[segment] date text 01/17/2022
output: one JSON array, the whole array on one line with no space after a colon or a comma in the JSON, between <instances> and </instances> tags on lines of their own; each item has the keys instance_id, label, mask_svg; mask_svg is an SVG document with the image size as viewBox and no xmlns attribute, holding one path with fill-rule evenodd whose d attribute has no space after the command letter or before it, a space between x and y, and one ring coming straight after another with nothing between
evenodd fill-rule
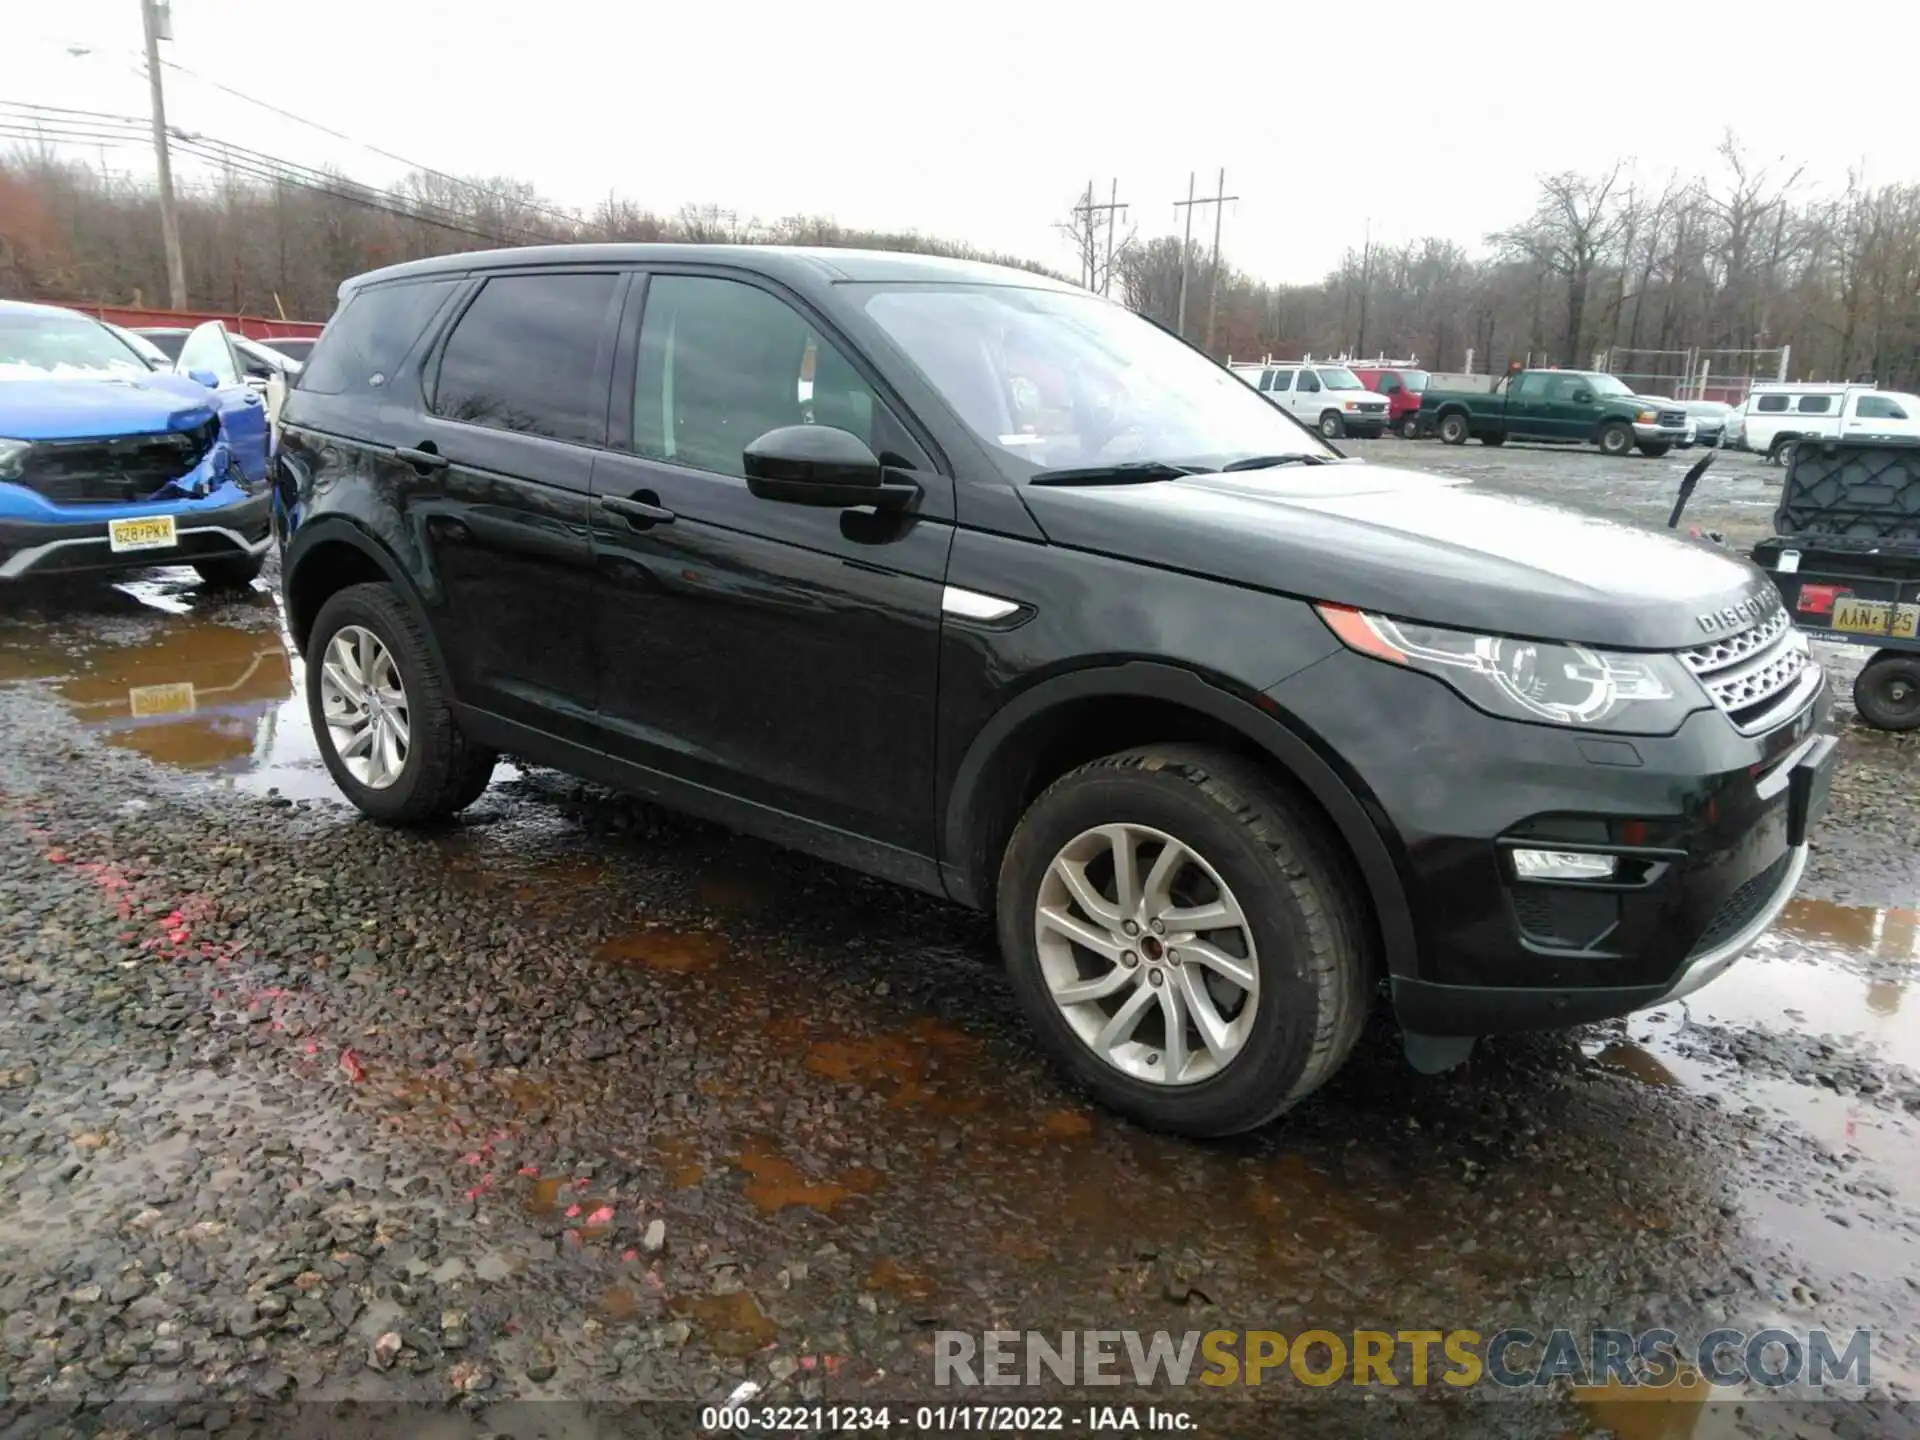
<instances>
[{"instance_id":1,"label":"date text 01/17/2022","mask_svg":"<svg viewBox=\"0 0 1920 1440\"><path fill-rule=\"evenodd\" d=\"M1196 1427L1192 1416L1179 1410L1122 1405L1079 1407L1052 1405L978 1405L956 1404L904 1406L757 1406L733 1404L705 1408L700 1421L707 1433L806 1434L901 1430L926 1432L1023 1435L1037 1433L1192 1432Z\"/></svg>"}]
</instances>

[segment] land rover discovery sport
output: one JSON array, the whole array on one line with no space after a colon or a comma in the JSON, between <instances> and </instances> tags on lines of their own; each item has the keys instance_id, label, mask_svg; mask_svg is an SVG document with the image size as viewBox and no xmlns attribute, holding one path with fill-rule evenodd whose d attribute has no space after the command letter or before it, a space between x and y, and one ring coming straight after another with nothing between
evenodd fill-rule
<instances>
[{"instance_id":1,"label":"land rover discovery sport","mask_svg":"<svg viewBox=\"0 0 1920 1440\"><path fill-rule=\"evenodd\" d=\"M1010 979L1046 1049L1106 1104L1158 1127L1212 1136L1257 1126L1312 1092L1345 1060L1375 992L1387 990L1416 1065L1438 1069L1490 1032L1587 1022L1653 1005L1706 983L1747 949L1794 893L1832 764L1823 675L1762 573L1714 548L1343 456L1224 369L1122 307L1029 273L899 254L617 244L436 257L355 278L284 408L275 477L286 608L322 753L342 792L369 817L424 823L474 802L505 750L995 914Z\"/></svg>"}]
</instances>

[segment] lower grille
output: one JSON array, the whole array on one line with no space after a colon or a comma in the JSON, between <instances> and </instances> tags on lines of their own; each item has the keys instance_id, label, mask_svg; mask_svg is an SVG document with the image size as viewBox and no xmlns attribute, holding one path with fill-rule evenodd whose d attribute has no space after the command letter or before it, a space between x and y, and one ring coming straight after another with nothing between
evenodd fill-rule
<instances>
[{"instance_id":1,"label":"lower grille","mask_svg":"<svg viewBox=\"0 0 1920 1440\"><path fill-rule=\"evenodd\" d=\"M55 503L122 503L144 499L191 471L206 455L219 436L219 419L211 416L206 422L187 431L83 440L35 442L26 457L19 483Z\"/></svg>"},{"instance_id":2,"label":"lower grille","mask_svg":"<svg viewBox=\"0 0 1920 1440\"><path fill-rule=\"evenodd\" d=\"M1734 937L1763 910L1779 889L1791 859L1791 852L1787 852L1738 888L1722 906L1689 954L1690 959L1716 948Z\"/></svg>"}]
</instances>

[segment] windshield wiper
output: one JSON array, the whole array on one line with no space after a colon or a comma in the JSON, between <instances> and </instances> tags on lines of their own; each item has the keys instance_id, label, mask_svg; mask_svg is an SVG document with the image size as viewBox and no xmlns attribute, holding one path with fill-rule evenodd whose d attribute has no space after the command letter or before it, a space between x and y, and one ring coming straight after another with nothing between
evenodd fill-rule
<instances>
[{"instance_id":1,"label":"windshield wiper","mask_svg":"<svg viewBox=\"0 0 1920 1440\"><path fill-rule=\"evenodd\" d=\"M1285 454L1252 456L1231 462L1222 467L1222 472L1248 471L1291 464L1318 465L1330 463L1326 457L1308 454Z\"/></svg>"},{"instance_id":2,"label":"windshield wiper","mask_svg":"<svg viewBox=\"0 0 1920 1440\"><path fill-rule=\"evenodd\" d=\"M1150 483L1210 472L1207 467L1176 465L1161 461L1134 461L1102 466L1045 470L1030 477L1029 483L1035 485L1086 486Z\"/></svg>"}]
</instances>

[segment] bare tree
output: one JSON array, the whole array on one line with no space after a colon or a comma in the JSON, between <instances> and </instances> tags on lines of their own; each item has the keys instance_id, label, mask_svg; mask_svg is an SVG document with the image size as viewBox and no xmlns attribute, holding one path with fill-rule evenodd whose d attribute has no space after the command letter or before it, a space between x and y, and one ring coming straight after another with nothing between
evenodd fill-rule
<instances>
[{"instance_id":1,"label":"bare tree","mask_svg":"<svg viewBox=\"0 0 1920 1440\"><path fill-rule=\"evenodd\" d=\"M1621 202L1623 162L1618 162L1604 175L1589 178L1569 171L1540 178L1540 196L1533 215L1520 225L1491 237L1505 254L1526 259L1565 282L1565 335L1560 349L1562 364L1585 364L1587 312L1595 276L1602 265L1615 259L1615 246L1628 223L1628 212Z\"/></svg>"}]
</instances>

